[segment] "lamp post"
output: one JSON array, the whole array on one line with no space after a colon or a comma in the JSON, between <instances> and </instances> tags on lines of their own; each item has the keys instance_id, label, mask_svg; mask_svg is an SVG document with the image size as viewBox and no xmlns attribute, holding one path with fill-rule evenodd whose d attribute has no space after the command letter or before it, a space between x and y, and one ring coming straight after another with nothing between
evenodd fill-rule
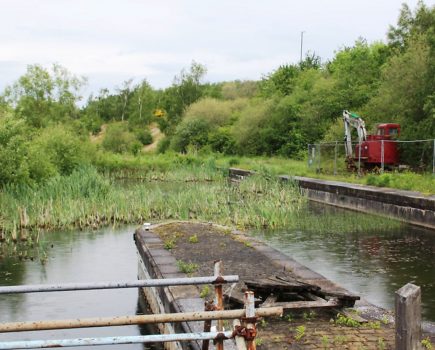
<instances>
[{"instance_id":1,"label":"lamp post","mask_svg":"<svg viewBox=\"0 0 435 350\"><path fill-rule=\"evenodd\" d=\"M301 41L300 56L300 63L302 63L303 55L303 36L305 32L306 31L302 31L301 34Z\"/></svg>"}]
</instances>

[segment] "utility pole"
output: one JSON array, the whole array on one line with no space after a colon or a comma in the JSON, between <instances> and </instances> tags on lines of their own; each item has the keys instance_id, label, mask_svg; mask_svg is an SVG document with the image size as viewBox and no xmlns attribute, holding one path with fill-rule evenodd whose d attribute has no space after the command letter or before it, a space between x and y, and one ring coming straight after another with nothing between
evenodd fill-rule
<instances>
[{"instance_id":1,"label":"utility pole","mask_svg":"<svg viewBox=\"0 0 435 350\"><path fill-rule=\"evenodd\" d=\"M302 63L303 55L303 36L305 32L306 31L302 31L301 34L301 41L300 56L300 63Z\"/></svg>"}]
</instances>

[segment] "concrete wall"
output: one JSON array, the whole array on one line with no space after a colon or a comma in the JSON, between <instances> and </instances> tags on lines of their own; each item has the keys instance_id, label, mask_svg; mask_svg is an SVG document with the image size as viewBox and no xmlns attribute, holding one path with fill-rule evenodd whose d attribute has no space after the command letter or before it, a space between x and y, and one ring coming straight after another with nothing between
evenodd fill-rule
<instances>
[{"instance_id":1,"label":"concrete wall","mask_svg":"<svg viewBox=\"0 0 435 350\"><path fill-rule=\"evenodd\" d=\"M295 181L306 195L311 200L348 209L394 218L409 223L431 229L435 229L435 196L425 196L417 192L399 190L339 182L300 177L279 176L281 179L287 181ZM234 168L230 168L230 177L236 179L241 179L254 173L252 172Z\"/></svg>"},{"instance_id":2,"label":"concrete wall","mask_svg":"<svg viewBox=\"0 0 435 350\"><path fill-rule=\"evenodd\" d=\"M138 279L152 279L171 278L188 277L183 273L179 272L174 258L171 253L163 248L163 243L158 236L141 228L135 231L134 238L138 255ZM193 286L173 286L171 287L163 287L141 288L144 294L151 311L154 314L187 312L198 311L204 309L204 302L199 296L199 290ZM170 323L160 324L158 328L161 334L188 333L203 331L203 322L185 322L181 323ZM185 350L187 349L200 350L199 342L193 341L187 345L186 342L181 343L175 342L169 343L165 343L165 349L172 350Z\"/></svg>"}]
</instances>

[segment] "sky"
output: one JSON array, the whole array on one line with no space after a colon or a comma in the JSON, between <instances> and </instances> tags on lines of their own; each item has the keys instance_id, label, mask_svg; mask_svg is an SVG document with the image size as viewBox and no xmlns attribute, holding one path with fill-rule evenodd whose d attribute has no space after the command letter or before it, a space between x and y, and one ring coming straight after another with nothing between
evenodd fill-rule
<instances>
[{"instance_id":1,"label":"sky","mask_svg":"<svg viewBox=\"0 0 435 350\"><path fill-rule=\"evenodd\" d=\"M88 77L88 85L83 94L96 93L103 87L113 91L131 77L136 83L145 78L154 88L163 88L171 85L175 76L194 61L207 66L206 82L258 79L284 64L299 62L301 46L301 32L303 32L303 52L314 52L325 61L333 57L334 52L346 46L350 46L361 36L369 42L385 40L389 25L396 25L403 0L218 0L104 0L0 0L0 92L24 74L28 64L40 64L48 68L54 63L60 64L76 75ZM418 0L408 0L407 4L414 10ZM435 0L425 0L426 5L434 5Z\"/></svg>"}]
</instances>

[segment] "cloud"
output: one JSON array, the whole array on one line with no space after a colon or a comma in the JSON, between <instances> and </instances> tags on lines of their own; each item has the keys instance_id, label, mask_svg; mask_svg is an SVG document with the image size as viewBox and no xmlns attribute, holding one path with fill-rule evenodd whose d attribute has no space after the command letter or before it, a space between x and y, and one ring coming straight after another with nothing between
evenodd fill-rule
<instances>
[{"instance_id":1,"label":"cloud","mask_svg":"<svg viewBox=\"0 0 435 350\"><path fill-rule=\"evenodd\" d=\"M231 1L162 0L158 1L128 0L108 0L103 2L95 0L2 0L2 10L0 14L0 72L8 72L0 77L0 89L25 72L26 65L37 63L47 66L55 62L64 66L75 74L88 76L92 89L108 84L113 88L129 78L141 79L146 78L156 87L168 86L181 69L189 66L192 60L205 64L208 68L208 80L256 79L285 63L294 63L298 61L300 52L300 32L304 30L304 51L314 51L325 59L331 58L335 50L345 45L351 45L361 35L370 41L383 39L389 24L396 22L402 0L376 0L356 1L332 0L306 0L302 2L284 0L252 1L245 0ZM414 7L417 0L411 0L410 6Z\"/></svg>"}]
</instances>

